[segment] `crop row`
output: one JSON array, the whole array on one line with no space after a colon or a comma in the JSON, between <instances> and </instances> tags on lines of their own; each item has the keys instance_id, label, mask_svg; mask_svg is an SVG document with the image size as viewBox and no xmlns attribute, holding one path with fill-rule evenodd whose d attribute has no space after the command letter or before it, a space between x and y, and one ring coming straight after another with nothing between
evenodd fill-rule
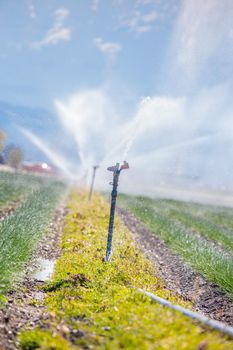
<instances>
[{"instance_id":1,"label":"crop row","mask_svg":"<svg viewBox=\"0 0 233 350\"><path fill-rule=\"evenodd\" d=\"M26 195L36 189L39 188L44 181L43 178L30 175L15 173L10 173L0 172L0 207L6 206L7 205L11 202L20 198Z\"/></svg>"},{"instance_id":2,"label":"crop row","mask_svg":"<svg viewBox=\"0 0 233 350\"><path fill-rule=\"evenodd\" d=\"M225 213L222 208L212 208L208 206L200 206L193 204L186 204L181 202L153 199L142 197L121 196L121 204L131 211L155 234L159 236L177 253L181 256L198 271L225 290L233 298L233 258L232 254L233 246L233 232L230 226L230 210L227 209ZM221 221L217 220L221 214ZM226 216L226 221L223 220Z\"/></svg>"},{"instance_id":3,"label":"crop row","mask_svg":"<svg viewBox=\"0 0 233 350\"><path fill-rule=\"evenodd\" d=\"M5 220L0 223L0 293L4 293L12 284L17 278L24 265L29 258L36 246L38 241L45 232L56 208L58 201L64 191L65 187L62 183L58 182L41 179L34 184L33 189L24 202L16 209L14 213L8 216Z\"/></svg>"}]
</instances>

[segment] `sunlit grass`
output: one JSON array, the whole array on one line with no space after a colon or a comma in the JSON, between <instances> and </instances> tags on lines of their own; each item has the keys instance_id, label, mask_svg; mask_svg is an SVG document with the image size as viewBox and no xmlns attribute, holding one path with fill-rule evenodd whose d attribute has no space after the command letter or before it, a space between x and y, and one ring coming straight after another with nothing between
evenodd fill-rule
<instances>
[{"instance_id":1,"label":"sunlit grass","mask_svg":"<svg viewBox=\"0 0 233 350\"><path fill-rule=\"evenodd\" d=\"M170 218L174 218L174 221L182 223L188 228L186 229L192 229L194 232L204 236L217 243L226 249L233 252L233 220L230 214L233 215L233 210L226 208L224 212L224 208L219 208L208 206L194 204L175 201L173 200L153 200L153 204L149 198L148 200L153 206L155 211L166 215ZM219 220L219 215L222 215L222 221ZM232 229L229 225L231 221ZM223 214L225 215L223 218Z\"/></svg>"},{"instance_id":2,"label":"sunlit grass","mask_svg":"<svg viewBox=\"0 0 233 350\"><path fill-rule=\"evenodd\" d=\"M196 269L209 279L217 284L222 288L233 298L233 254L232 256L233 238L232 234L228 229L229 235L227 234L226 229L213 222L208 225L208 220L204 218L200 214L200 207L188 203L187 207L189 211L185 211L185 203L181 203L174 201L152 199L143 197L121 196L120 203L135 214L150 230L160 237L176 252L180 255ZM222 247L211 243L211 240L221 243ZM211 212L210 207L206 207L205 210ZM214 216L215 208L211 215ZM222 219L221 225L224 224Z\"/></svg>"},{"instance_id":3,"label":"sunlit grass","mask_svg":"<svg viewBox=\"0 0 233 350\"><path fill-rule=\"evenodd\" d=\"M17 278L22 268L35 248L38 241L45 232L52 217L53 213L61 194L64 189L64 185L53 181L45 180L41 179L34 188L34 190L14 213L7 217L4 221L0 223L0 293L4 293L12 284ZM24 186L27 187L27 182L24 182Z\"/></svg>"},{"instance_id":4,"label":"sunlit grass","mask_svg":"<svg viewBox=\"0 0 233 350\"><path fill-rule=\"evenodd\" d=\"M42 177L31 175L18 173L0 172L0 208L5 206L9 204L13 201L17 200L25 196L40 186L44 181Z\"/></svg>"}]
</instances>

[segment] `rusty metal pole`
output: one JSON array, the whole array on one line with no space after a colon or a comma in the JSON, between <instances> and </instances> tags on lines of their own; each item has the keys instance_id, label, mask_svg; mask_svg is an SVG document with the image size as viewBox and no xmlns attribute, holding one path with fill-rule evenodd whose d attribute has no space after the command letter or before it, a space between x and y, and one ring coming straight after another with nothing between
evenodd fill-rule
<instances>
[{"instance_id":1,"label":"rusty metal pole","mask_svg":"<svg viewBox=\"0 0 233 350\"><path fill-rule=\"evenodd\" d=\"M128 169L129 167L128 163L124 161L124 163L119 169L119 163L116 163L116 165L107 169L108 170L113 172L113 184L112 182L113 187L111 195L111 202L110 215L108 233L105 262L109 262L112 252L112 243L113 233L114 223L115 213L117 194L117 189L119 180L120 172L124 169Z\"/></svg>"},{"instance_id":2,"label":"rusty metal pole","mask_svg":"<svg viewBox=\"0 0 233 350\"><path fill-rule=\"evenodd\" d=\"M96 171L99 166L95 165L94 167L93 165L93 171L91 184L90 189L89 196L88 200L90 201L91 200L93 191L95 178L96 172Z\"/></svg>"}]
</instances>

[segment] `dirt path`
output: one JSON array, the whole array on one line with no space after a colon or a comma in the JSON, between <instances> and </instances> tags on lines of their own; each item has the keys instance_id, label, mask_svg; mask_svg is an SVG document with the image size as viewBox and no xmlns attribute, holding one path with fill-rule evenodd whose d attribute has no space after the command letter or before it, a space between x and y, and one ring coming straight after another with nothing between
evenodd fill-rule
<instances>
[{"instance_id":1,"label":"dirt path","mask_svg":"<svg viewBox=\"0 0 233 350\"><path fill-rule=\"evenodd\" d=\"M233 303L223 291L217 286L201 276L199 273L193 271L189 265L171 251L165 243L152 233L132 214L122 209L118 208L118 212L124 224L133 232L133 236L139 247L149 259L153 262L156 267L156 272L163 280L167 288L179 295L180 295L186 300L193 301L195 310L199 311L209 317L226 323L233 326Z\"/></svg>"},{"instance_id":2,"label":"dirt path","mask_svg":"<svg viewBox=\"0 0 233 350\"><path fill-rule=\"evenodd\" d=\"M13 289L7 295L8 300L3 309L0 309L0 350L15 350L20 348L17 340L17 336L23 327L28 326L32 327L42 325L44 321L49 319L52 317L46 309L43 302L45 294L40 288L43 284L43 282L35 279L33 276L33 272L38 268L38 259L46 259L53 260L57 258L59 254L58 242L62 232L63 226L63 217L66 215L67 211L63 205L57 211L47 233L41 241L34 255L30 261L30 265L26 266L26 271L23 280Z\"/></svg>"}]
</instances>

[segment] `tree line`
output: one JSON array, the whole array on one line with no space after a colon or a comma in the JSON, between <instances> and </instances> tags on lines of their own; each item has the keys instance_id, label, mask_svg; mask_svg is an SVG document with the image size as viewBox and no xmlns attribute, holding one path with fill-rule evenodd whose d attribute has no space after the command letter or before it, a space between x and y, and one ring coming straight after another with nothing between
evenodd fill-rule
<instances>
[{"instance_id":1,"label":"tree line","mask_svg":"<svg viewBox=\"0 0 233 350\"><path fill-rule=\"evenodd\" d=\"M0 130L0 164L4 164L8 165L16 170L20 168L21 165L24 158L24 156L23 152L20 147L13 145L6 145L6 136L5 132L1 129Z\"/></svg>"}]
</instances>

